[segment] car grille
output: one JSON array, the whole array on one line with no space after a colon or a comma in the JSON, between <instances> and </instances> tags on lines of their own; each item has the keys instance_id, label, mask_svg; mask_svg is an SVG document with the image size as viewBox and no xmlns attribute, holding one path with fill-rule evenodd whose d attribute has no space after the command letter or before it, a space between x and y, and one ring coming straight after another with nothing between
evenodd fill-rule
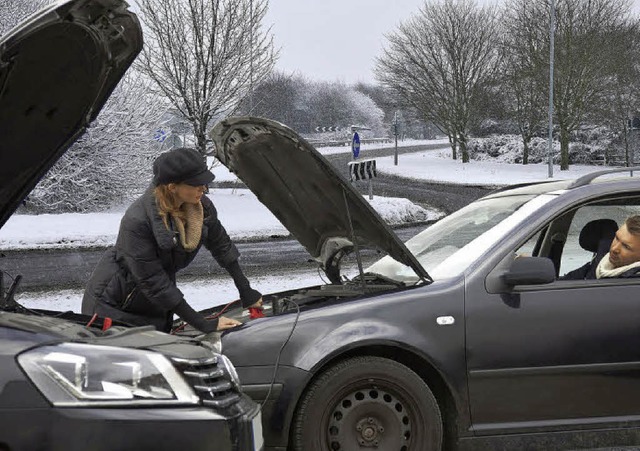
<instances>
[{"instance_id":1,"label":"car grille","mask_svg":"<svg viewBox=\"0 0 640 451\"><path fill-rule=\"evenodd\" d=\"M217 408L225 408L239 401L241 397L239 389L233 382L231 377L217 356L214 356L202 359L171 358L176 367L180 370L187 381L192 387L200 398L203 404Z\"/></svg>"}]
</instances>

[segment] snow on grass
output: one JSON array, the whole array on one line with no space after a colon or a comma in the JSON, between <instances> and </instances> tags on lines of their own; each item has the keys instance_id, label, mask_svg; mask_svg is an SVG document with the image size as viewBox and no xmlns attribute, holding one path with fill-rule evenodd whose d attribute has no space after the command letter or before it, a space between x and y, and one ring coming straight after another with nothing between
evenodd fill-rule
<instances>
[{"instance_id":1,"label":"snow on grass","mask_svg":"<svg viewBox=\"0 0 640 451\"><path fill-rule=\"evenodd\" d=\"M75 213L36 215L13 215L0 230L0 249L11 250L24 249L102 247L115 244L120 221L126 207L122 207L121 212L79 214ZM262 239L276 236L285 237L289 235L288 231L268 209L247 189L212 189L209 195L218 210L219 217L232 239L237 240ZM427 210L405 199L376 197L369 203L389 225L398 225L403 223L432 220L442 216L441 211Z\"/></svg>"},{"instance_id":2,"label":"snow on grass","mask_svg":"<svg viewBox=\"0 0 640 451\"><path fill-rule=\"evenodd\" d=\"M207 280L201 280L184 283L179 282L178 286L191 306L197 310L203 310L214 306L226 304L238 298L238 292L230 276ZM39 292L20 292L15 296L18 302L28 308L35 308L59 311L69 311L80 312L83 290L79 289L68 289ZM323 282L316 270L286 274L286 277L258 276L250 278L252 286L264 294L272 293L322 284Z\"/></svg>"}]
</instances>

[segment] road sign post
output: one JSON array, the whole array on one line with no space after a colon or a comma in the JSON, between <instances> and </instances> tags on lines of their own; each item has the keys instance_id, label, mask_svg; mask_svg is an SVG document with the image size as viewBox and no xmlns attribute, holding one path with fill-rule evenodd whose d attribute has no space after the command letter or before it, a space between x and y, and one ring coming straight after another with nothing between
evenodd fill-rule
<instances>
[{"instance_id":1,"label":"road sign post","mask_svg":"<svg viewBox=\"0 0 640 451\"><path fill-rule=\"evenodd\" d=\"M377 176L376 165L376 159L368 159L367 160L353 161L348 163L350 176L352 182L359 180L368 180L368 186L369 200L373 199L372 183L372 179Z\"/></svg>"}]
</instances>

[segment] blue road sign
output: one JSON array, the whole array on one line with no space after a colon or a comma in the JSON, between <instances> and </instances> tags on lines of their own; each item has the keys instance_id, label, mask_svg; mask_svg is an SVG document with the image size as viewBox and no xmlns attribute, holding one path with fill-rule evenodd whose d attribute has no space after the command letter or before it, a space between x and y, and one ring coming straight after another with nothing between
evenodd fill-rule
<instances>
[{"instance_id":1,"label":"blue road sign","mask_svg":"<svg viewBox=\"0 0 640 451\"><path fill-rule=\"evenodd\" d=\"M359 136L357 132L354 132L352 142L352 150L354 158L357 158L359 154L360 148L360 140Z\"/></svg>"}]
</instances>

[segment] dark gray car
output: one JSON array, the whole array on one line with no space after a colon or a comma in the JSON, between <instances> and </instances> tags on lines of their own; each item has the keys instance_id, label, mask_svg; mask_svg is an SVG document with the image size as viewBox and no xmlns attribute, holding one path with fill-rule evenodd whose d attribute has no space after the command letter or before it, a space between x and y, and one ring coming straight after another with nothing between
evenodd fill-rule
<instances>
[{"instance_id":1,"label":"dark gray car","mask_svg":"<svg viewBox=\"0 0 640 451\"><path fill-rule=\"evenodd\" d=\"M12 299L20 279L18 275L9 286L10 267L0 269L0 451L77 450L155 450L168 449L250 451L262 449L260 407L243 394L233 365L218 351L216 338L204 341L159 333L151 327L132 328L76 314L25 309ZM0 223L1 227L39 180L94 119L108 97L143 45L140 25L123 0L69 0L59 2L26 21L0 41Z\"/></svg>"},{"instance_id":2,"label":"dark gray car","mask_svg":"<svg viewBox=\"0 0 640 451\"><path fill-rule=\"evenodd\" d=\"M595 173L577 180L533 184L493 193L442 219L403 244L353 188L306 141L282 124L258 118L229 118L212 129L219 160L234 172L300 241L332 283L265 295L267 317L250 321L222 337L222 350L235 364L246 393L264 404L263 421L267 450L330 450L569 449L640 444L640 279L560 280L562 275L590 260L599 247L613 240L598 224L611 221L619 227L627 216L640 213L640 182L627 173ZM340 273L340 261L346 254L356 255L366 246L389 254L367 268L354 269L355 275Z\"/></svg>"}]
</instances>

